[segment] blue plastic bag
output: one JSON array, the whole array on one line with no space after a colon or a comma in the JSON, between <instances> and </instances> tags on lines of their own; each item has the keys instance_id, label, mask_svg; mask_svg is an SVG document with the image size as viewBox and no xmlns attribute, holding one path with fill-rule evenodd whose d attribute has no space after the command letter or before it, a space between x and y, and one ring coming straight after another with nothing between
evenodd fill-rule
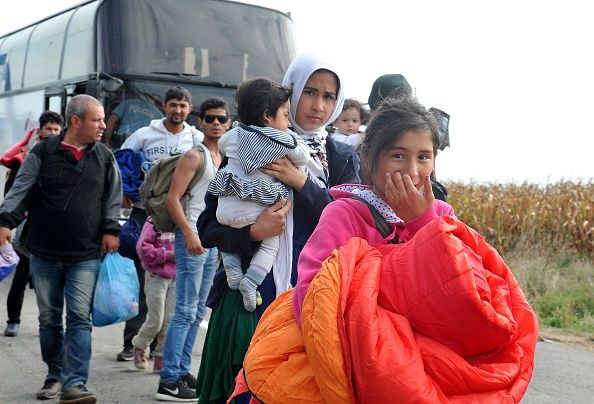
<instances>
[{"instance_id":1,"label":"blue plastic bag","mask_svg":"<svg viewBox=\"0 0 594 404\"><path fill-rule=\"evenodd\" d=\"M106 254L100 266L98 277L95 289L92 310L92 321L93 325L98 327L105 326L128 320L138 315L139 309L139 281L133 260L121 256L118 252Z\"/></svg>"}]
</instances>

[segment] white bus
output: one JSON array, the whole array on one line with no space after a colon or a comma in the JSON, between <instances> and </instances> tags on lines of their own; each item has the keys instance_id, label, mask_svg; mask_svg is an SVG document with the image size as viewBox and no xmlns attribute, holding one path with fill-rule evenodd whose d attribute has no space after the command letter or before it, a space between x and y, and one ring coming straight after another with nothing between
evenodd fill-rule
<instances>
[{"instance_id":1,"label":"white bus","mask_svg":"<svg viewBox=\"0 0 594 404\"><path fill-rule=\"evenodd\" d=\"M41 112L48 109L63 114L68 98L78 94L91 94L103 102L107 117L119 103L128 98L149 100L159 109L161 99L168 88L178 84L191 91L196 109L204 99L215 96L225 99L232 106L232 95L238 84L248 78L264 75L279 83L295 54L294 27L289 15L269 8L222 0L94 0L87 1L35 23L0 37L0 154L21 139L29 128L37 126L37 119ZM187 119L193 125L197 110Z\"/></svg>"}]
</instances>

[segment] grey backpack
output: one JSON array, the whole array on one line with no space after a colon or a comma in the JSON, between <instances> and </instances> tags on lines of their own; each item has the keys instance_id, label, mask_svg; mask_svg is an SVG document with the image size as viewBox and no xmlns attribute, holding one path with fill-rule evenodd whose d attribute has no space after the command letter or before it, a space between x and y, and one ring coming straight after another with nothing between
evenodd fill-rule
<instances>
[{"instance_id":1,"label":"grey backpack","mask_svg":"<svg viewBox=\"0 0 594 404\"><path fill-rule=\"evenodd\" d=\"M157 230L164 232L170 232L174 230L176 226L167 209L166 202L173 175L177 165L184 153L179 153L157 160L146 174L144 182L139 189L140 197L148 214L152 217L153 224ZM204 173L206 162L206 152L204 148L200 143L192 147L199 152L201 157L199 165L195 172L193 177L188 186L181 205L183 205L190 189L194 186Z\"/></svg>"}]
</instances>

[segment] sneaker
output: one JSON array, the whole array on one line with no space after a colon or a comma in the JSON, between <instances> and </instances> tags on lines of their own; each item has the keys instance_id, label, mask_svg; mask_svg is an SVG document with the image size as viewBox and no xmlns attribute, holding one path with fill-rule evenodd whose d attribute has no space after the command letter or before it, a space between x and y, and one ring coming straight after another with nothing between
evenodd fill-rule
<instances>
[{"instance_id":1,"label":"sneaker","mask_svg":"<svg viewBox=\"0 0 594 404\"><path fill-rule=\"evenodd\" d=\"M197 379L190 373L185 374L187 375L181 376L180 375L180 379L184 381L188 387L189 388L193 390L196 390L197 386Z\"/></svg>"},{"instance_id":2,"label":"sneaker","mask_svg":"<svg viewBox=\"0 0 594 404\"><path fill-rule=\"evenodd\" d=\"M133 354L134 364L137 369L141 369L142 370L147 369L148 365L148 355L147 350L145 350L134 347L133 350Z\"/></svg>"},{"instance_id":3,"label":"sneaker","mask_svg":"<svg viewBox=\"0 0 594 404\"><path fill-rule=\"evenodd\" d=\"M130 361L134 359L133 351L133 347L124 347L121 352L117 354L117 361Z\"/></svg>"},{"instance_id":4,"label":"sneaker","mask_svg":"<svg viewBox=\"0 0 594 404\"><path fill-rule=\"evenodd\" d=\"M42 400L47 400L55 398L58 396L62 388L61 382L57 380L52 378L47 378L44 382L43 386L36 394L37 399Z\"/></svg>"},{"instance_id":5,"label":"sneaker","mask_svg":"<svg viewBox=\"0 0 594 404\"><path fill-rule=\"evenodd\" d=\"M14 337L18 335L19 328L19 324L17 323L8 323L4 332L4 335L8 337Z\"/></svg>"},{"instance_id":6,"label":"sneaker","mask_svg":"<svg viewBox=\"0 0 594 404\"><path fill-rule=\"evenodd\" d=\"M85 386L81 384L77 386L65 388L61 391L59 403L62 404L69 404L73 403L80 404L92 404L96 403L97 399L94 394L88 391Z\"/></svg>"},{"instance_id":7,"label":"sneaker","mask_svg":"<svg viewBox=\"0 0 594 404\"><path fill-rule=\"evenodd\" d=\"M177 382L171 384L160 382L155 398L160 401L188 402L197 402L198 400L195 390L190 389L185 382L180 377Z\"/></svg>"},{"instance_id":8,"label":"sneaker","mask_svg":"<svg viewBox=\"0 0 594 404\"><path fill-rule=\"evenodd\" d=\"M163 358L160 356L155 356L153 359L153 373L160 373L163 363Z\"/></svg>"}]
</instances>

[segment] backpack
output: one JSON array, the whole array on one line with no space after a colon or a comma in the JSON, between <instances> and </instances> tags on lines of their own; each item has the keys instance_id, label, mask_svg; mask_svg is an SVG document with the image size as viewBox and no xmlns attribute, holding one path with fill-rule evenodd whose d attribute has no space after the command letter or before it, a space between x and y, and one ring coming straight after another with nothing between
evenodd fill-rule
<instances>
[{"instance_id":1,"label":"backpack","mask_svg":"<svg viewBox=\"0 0 594 404\"><path fill-rule=\"evenodd\" d=\"M376 228L379 232L383 238L389 237L393 230L389 223L381 214L376 208L365 199L355 195L349 198L356 200L365 204L369 209L373 219ZM390 244L398 244L397 237L396 237L388 242Z\"/></svg>"},{"instance_id":2,"label":"backpack","mask_svg":"<svg viewBox=\"0 0 594 404\"><path fill-rule=\"evenodd\" d=\"M174 230L176 225L170 215L166 206L166 202L174 171L183 153L179 153L158 160L153 164L151 169L146 173L144 183L139 187L140 198L148 214L152 217L153 223L156 229L163 232L170 232ZM183 209L189 198L189 192L201 177L205 171L206 161L206 153L204 147L197 143L193 148L199 152L201 157L199 165L195 172L193 177L188 186L182 200Z\"/></svg>"}]
</instances>

